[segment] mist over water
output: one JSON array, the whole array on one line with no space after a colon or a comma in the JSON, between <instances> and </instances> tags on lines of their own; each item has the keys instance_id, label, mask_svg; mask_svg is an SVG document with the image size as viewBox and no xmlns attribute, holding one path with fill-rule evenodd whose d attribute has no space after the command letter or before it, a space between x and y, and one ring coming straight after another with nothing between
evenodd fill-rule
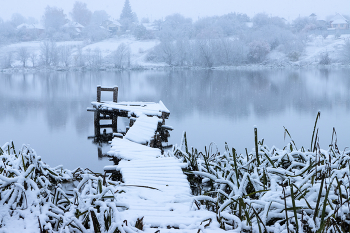
<instances>
[{"instance_id":1,"label":"mist over water","mask_svg":"<svg viewBox=\"0 0 350 233\"><path fill-rule=\"evenodd\" d=\"M230 147L235 147L239 153L245 153L245 147L249 152L254 145L253 128L255 124L258 128L259 139L264 138L268 146L284 147L289 141L289 137L284 140L284 126L288 129L298 148L302 146L306 148L310 147L312 132L317 111L322 111L319 126L320 146L326 150L331 141L333 127L336 128L340 151L349 145L350 124L348 118L350 107L350 82L347 69L296 70L222 71L217 70L183 71L95 72L63 72L24 74L0 74L0 145L13 139L18 150L22 144L30 144L45 161L52 166L63 164L66 168L73 169L79 166L83 168L88 167L95 171L102 171L104 165L111 164L107 159L98 160L97 147L86 137L93 136L93 113L85 111L96 98L96 86L119 86L119 101L163 101L172 114L165 124L175 127L170 139L171 144L179 144L183 131L187 132L189 145L202 150L212 142L216 143L221 152L226 141ZM112 99L112 95L102 95L103 100ZM105 153L109 147L104 147Z\"/></svg>"}]
</instances>

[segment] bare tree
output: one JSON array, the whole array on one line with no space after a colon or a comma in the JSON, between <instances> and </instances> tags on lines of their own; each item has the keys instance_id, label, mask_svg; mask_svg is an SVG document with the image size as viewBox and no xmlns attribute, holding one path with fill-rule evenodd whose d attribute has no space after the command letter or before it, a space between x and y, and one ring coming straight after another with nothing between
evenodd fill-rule
<instances>
[{"instance_id":1,"label":"bare tree","mask_svg":"<svg viewBox=\"0 0 350 233\"><path fill-rule=\"evenodd\" d=\"M347 39L345 42L344 46L343 47L342 55L344 60L346 63L350 63L350 39Z\"/></svg>"},{"instance_id":2,"label":"bare tree","mask_svg":"<svg viewBox=\"0 0 350 233\"><path fill-rule=\"evenodd\" d=\"M213 51L214 53L213 44L213 40L207 39L199 39L197 40L196 41L196 47L198 52L200 63L205 67L211 68L214 64Z\"/></svg>"},{"instance_id":3,"label":"bare tree","mask_svg":"<svg viewBox=\"0 0 350 233\"><path fill-rule=\"evenodd\" d=\"M18 50L17 54L19 59L22 63L23 67L27 66L26 65L27 60L28 60L30 55L26 47L20 47Z\"/></svg>"},{"instance_id":4,"label":"bare tree","mask_svg":"<svg viewBox=\"0 0 350 233\"><path fill-rule=\"evenodd\" d=\"M180 66L189 65L188 59L189 53L189 49L190 45L188 40L176 40L175 45L175 46L177 53L176 60L176 64Z\"/></svg>"},{"instance_id":5,"label":"bare tree","mask_svg":"<svg viewBox=\"0 0 350 233\"><path fill-rule=\"evenodd\" d=\"M175 45L173 41L169 40L162 40L160 44L154 49L156 50L155 52L157 56L161 58L161 60L165 62L169 65L175 65L175 63L176 53L177 53Z\"/></svg>"},{"instance_id":6,"label":"bare tree","mask_svg":"<svg viewBox=\"0 0 350 233\"><path fill-rule=\"evenodd\" d=\"M115 68L123 68L123 65L127 63L128 63L128 57L130 53L130 48L125 43L121 43L118 47L116 51L114 51L113 56L113 60Z\"/></svg>"},{"instance_id":7,"label":"bare tree","mask_svg":"<svg viewBox=\"0 0 350 233\"><path fill-rule=\"evenodd\" d=\"M36 67L35 66L37 59L37 54L34 52L30 54L29 58L32 63L32 67Z\"/></svg>"},{"instance_id":8,"label":"bare tree","mask_svg":"<svg viewBox=\"0 0 350 233\"><path fill-rule=\"evenodd\" d=\"M10 68L13 60L13 54L12 52L8 52L3 56L1 64L2 68Z\"/></svg>"},{"instance_id":9,"label":"bare tree","mask_svg":"<svg viewBox=\"0 0 350 233\"><path fill-rule=\"evenodd\" d=\"M80 45L79 44L76 48L76 51L74 55L74 60L75 66L81 67L85 65L84 61L83 52L83 47Z\"/></svg>"},{"instance_id":10,"label":"bare tree","mask_svg":"<svg viewBox=\"0 0 350 233\"><path fill-rule=\"evenodd\" d=\"M84 59L84 60L88 67L92 68L92 53L90 48L89 48L85 50Z\"/></svg>"},{"instance_id":11,"label":"bare tree","mask_svg":"<svg viewBox=\"0 0 350 233\"><path fill-rule=\"evenodd\" d=\"M41 61L44 66L57 65L59 60L58 51L56 43L53 41L43 41L40 46L40 57Z\"/></svg>"},{"instance_id":12,"label":"bare tree","mask_svg":"<svg viewBox=\"0 0 350 233\"><path fill-rule=\"evenodd\" d=\"M75 21L83 25L83 26L87 26L90 22L92 14L93 13L89 10L88 9L86 3L85 3L77 1L74 4L73 8L71 13L70 13L74 21Z\"/></svg>"},{"instance_id":13,"label":"bare tree","mask_svg":"<svg viewBox=\"0 0 350 233\"><path fill-rule=\"evenodd\" d=\"M68 45L61 45L63 46L59 46L58 49L59 62L63 64L66 68L67 67L70 65L71 61L71 57L73 49L73 47Z\"/></svg>"},{"instance_id":14,"label":"bare tree","mask_svg":"<svg viewBox=\"0 0 350 233\"><path fill-rule=\"evenodd\" d=\"M65 24L66 20L66 16L64 13L63 9L61 9L54 7L47 6L45 9L45 11L43 17L43 22L46 29L57 30L58 30Z\"/></svg>"},{"instance_id":15,"label":"bare tree","mask_svg":"<svg viewBox=\"0 0 350 233\"><path fill-rule=\"evenodd\" d=\"M102 53L100 49L99 48L95 48L92 53L92 61L93 67L97 68L101 66L103 61Z\"/></svg>"}]
</instances>

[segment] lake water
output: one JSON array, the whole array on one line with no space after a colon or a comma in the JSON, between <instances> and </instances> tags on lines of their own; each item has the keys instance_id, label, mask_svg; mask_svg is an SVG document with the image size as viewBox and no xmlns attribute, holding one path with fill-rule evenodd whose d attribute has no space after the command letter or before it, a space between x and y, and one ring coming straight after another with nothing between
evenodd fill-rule
<instances>
[{"instance_id":1,"label":"lake water","mask_svg":"<svg viewBox=\"0 0 350 233\"><path fill-rule=\"evenodd\" d=\"M98 159L97 148L87 136L94 136L93 113L85 111L96 98L96 86L119 86L119 101L148 101L157 102L161 99L171 113L165 124L175 127L170 139L171 144L180 143L183 131L187 132L189 145L204 151L204 147L214 141L222 152L225 141L240 153L245 153L245 147L250 151L254 146L254 126L257 125L259 139L263 138L268 146L284 147L290 139L284 140L284 126L288 129L298 148L302 146L309 148L316 115L320 109L319 134L321 147L327 149L331 141L333 127L335 127L338 135L338 145L341 150L350 145L350 69L311 69L309 70L271 70L249 71L226 71L210 70L188 71L92 72L64 72L25 74L0 74L0 144L13 140L18 149L24 144L30 144L42 158L46 162L52 166L62 164L67 168L72 169L79 166L101 172L103 167L111 162L106 159ZM101 99L111 99L112 95L104 94Z\"/></svg>"}]
</instances>

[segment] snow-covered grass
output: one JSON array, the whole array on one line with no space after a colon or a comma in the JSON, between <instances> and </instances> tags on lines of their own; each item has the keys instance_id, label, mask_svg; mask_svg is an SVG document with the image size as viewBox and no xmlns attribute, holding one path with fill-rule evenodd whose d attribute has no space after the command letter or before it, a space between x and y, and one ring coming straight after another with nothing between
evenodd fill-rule
<instances>
[{"instance_id":1,"label":"snow-covered grass","mask_svg":"<svg viewBox=\"0 0 350 233\"><path fill-rule=\"evenodd\" d=\"M123 209L127 208L127 205L118 202L118 194L125 191L119 186L119 182L115 182L88 170L83 170L79 168L73 171L61 168L61 166L53 168L43 162L40 157L36 155L35 151L27 146L23 146L21 150L17 151L12 143L7 143L0 148L0 156L1 160L0 167L0 232L126 232L136 232L137 228L125 224L119 212Z\"/></svg>"},{"instance_id":2,"label":"snow-covered grass","mask_svg":"<svg viewBox=\"0 0 350 233\"><path fill-rule=\"evenodd\" d=\"M316 125L320 114L318 114L312 136L311 145L308 150L303 147L298 149L293 140L282 150L275 147L269 148L262 141L258 141L257 131L255 128L255 149L250 153L237 154L235 149L229 150L227 144L225 152L221 154L211 146L202 153L195 149L189 150L187 144L186 135L183 140L182 145L174 149L174 154L188 164L186 171L199 209L207 209L215 212L222 228L227 230L234 229L240 232L339 232L348 231L350 226L350 179L349 175L350 159L350 151L340 152L337 147L335 130L333 134L333 141L328 150L319 149ZM286 129L286 134L290 135Z\"/></svg>"},{"instance_id":3,"label":"snow-covered grass","mask_svg":"<svg viewBox=\"0 0 350 233\"><path fill-rule=\"evenodd\" d=\"M80 168L72 171L58 167L52 168L46 164L27 146L16 152L13 143L6 143L0 150L0 157L2 161L0 165L0 232L139 232L143 227L143 215L147 224L144 232L156 232L155 226L160 226L161 231L172 232L178 229L166 230L167 226L180 228L179 231L195 232L199 229L204 232L219 232L223 229L238 232L343 232L350 230L350 151L338 151L336 134L333 130L332 141L328 150L320 149L317 124L321 113L318 113L312 134L310 146L298 148L286 128L285 133L291 140L282 150L275 147L270 148L258 139L257 129L255 128L255 149L249 153L238 154L234 148L230 150L226 144L224 153L219 153L212 144L202 153L195 149L189 150L185 134L180 146L176 146L166 155L172 157L150 158L140 157L131 161L124 160L117 166L123 175L124 185L109 178ZM173 190L170 181L185 189L189 190L180 168L187 174L192 194L183 194L179 187ZM175 194L165 194L168 189ZM158 214L164 214L161 221ZM178 170L179 174L171 173ZM122 199L127 204L120 203Z\"/></svg>"},{"instance_id":4,"label":"snow-covered grass","mask_svg":"<svg viewBox=\"0 0 350 233\"><path fill-rule=\"evenodd\" d=\"M312 64L317 65L323 53L328 53L330 57L332 63L342 63L342 50L346 40L350 39L350 35L343 35L338 38L333 35L330 35L325 38L321 36L310 36L309 39L310 40L305 48L305 50L298 63L312 65Z\"/></svg>"}]
</instances>

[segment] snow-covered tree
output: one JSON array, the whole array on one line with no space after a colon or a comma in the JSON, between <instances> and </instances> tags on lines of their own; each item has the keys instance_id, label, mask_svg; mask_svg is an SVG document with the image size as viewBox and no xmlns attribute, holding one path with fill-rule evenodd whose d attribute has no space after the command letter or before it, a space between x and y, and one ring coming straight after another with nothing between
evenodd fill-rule
<instances>
[{"instance_id":1,"label":"snow-covered tree","mask_svg":"<svg viewBox=\"0 0 350 233\"><path fill-rule=\"evenodd\" d=\"M42 65L46 66L57 65L59 60L59 55L56 42L50 41L42 41L40 45L40 60Z\"/></svg>"},{"instance_id":2,"label":"snow-covered tree","mask_svg":"<svg viewBox=\"0 0 350 233\"><path fill-rule=\"evenodd\" d=\"M61 9L54 7L47 6L45 9L45 11L43 17L43 22L46 29L47 30L58 31L66 22L66 16L63 11L63 9Z\"/></svg>"},{"instance_id":3,"label":"snow-covered tree","mask_svg":"<svg viewBox=\"0 0 350 233\"><path fill-rule=\"evenodd\" d=\"M10 68L12 64L13 60L13 53L10 51L8 52L2 56L2 59L0 64L1 66L1 68Z\"/></svg>"},{"instance_id":4,"label":"snow-covered tree","mask_svg":"<svg viewBox=\"0 0 350 233\"><path fill-rule=\"evenodd\" d=\"M10 21L13 26L16 27L21 24L22 24L26 22L26 18L20 14L18 13L14 13L13 15L12 13L11 19Z\"/></svg>"},{"instance_id":5,"label":"snow-covered tree","mask_svg":"<svg viewBox=\"0 0 350 233\"><path fill-rule=\"evenodd\" d=\"M132 11L131 6L129 0L125 0L124 4L120 17L120 21L125 31L126 30L130 30L133 24L137 22L137 18L136 14Z\"/></svg>"},{"instance_id":6,"label":"snow-covered tree","mask_svg":"<svg viewBox=\"0 0 350 233\"><path fill-rule=\"evenodd\" d=\"M125 67L125 65L129 66L131 64L127 64L129 63L130 54L130 50L129 46L124 43L121 43L118 47L116 51L113 52L112 57L115 68L117 68L121 69Z\"/></svg>"},{"instance_id":7,"label":"snow-covered tree","mask_svg":"<svg viewBox=\"0 0 350 233\"><path fill-rule=\"evenodd\" d=\"M0 43L3 42L7 41L8 42L16 38L16 33L17 35L16 29L10 22L6 21L7 22L0 23Z\"/></svg>"},{"instance_id":8,"label":"snow-covered tree","mask_svg":"<svg viewBox=\"0 0 350 233\"><path fill-rule=\"evenodd\" d=\"M30 55L26 47L20 47L18 50L17 54L18 58L22 63L23 67L27 66L26 65L27 60L28 60Z\"/></svg>"},{"instance_id":9,"label":"snow-covered tree","mask_svg":"<svg viewBox=\"0 0 350 233\"><path fill-rule=\"evenodd\" d=\"M308 17L299 17L293 21L293 25L296 32L308 32L308 31L316 29L317 28L316 24L317 26L316 20Z\"/></svg>"},{"instance_id":10,"label":"snow-covered tree","mask_svg":"<svg viewBox=\"0 0 350 233\"><path fill-rule=\"evenodd\" d=\"M266 41L256 40L249 44L249 47L248 60L253 63L259 63L263 61L268 53L270 52L270 46Z\"/></svg>"},{"instance_id":11,"label":"snow-covered tree","mask_svg":"<svg viewBox=\"0 0 350 233\"><path fill-rule=\"evenodd\" d=\"M30 52L29 59L31 61L32 65L32 67L35 67L37 60L37 54L34 52L32 52L31 54Z\"/></svg>"},{"instance_id":12,"label":"snow-covered tree","mask_svg":"<svg viewBox=\"0 0 350 233\"><path fill-rule=\"evenodd\" d=\"M82 36L89 39L94 42L103 40L104 39L108 38L109 34L108 30L105 29L100 27L99 25L95 24L90 24L90 25L84 28L82 32Z\"/></svg>"},{"instance_id":13,"label":"snow-covered tree","mask_svg":"<svg viewBox=\"0 0 350 233\"><path fill-rule=\"evenodd\" d=\"M154 52L155 56L157 57L156 60L159 59L159 61L161 61L166 63L169 65L175 65L176 49L175 44L173 41L167 40L163 40L159 45L155 47Z\"/></svg>"},{"instance_id":14,"label":"snow-covered tree","mask_svg":"<svg viewBox=\"0 0 350 233\"><path fill-rule=\"evenodd\" d=\"M344 62L349 63L350 63L350 39L347 39L345 42L344 46L343 47L342 55L344 60Z\"/></svg>"},{"instance_id":15,"label":"snow-covered tree","mask_svg":"<svg viewBox=\"0 0 350 233\"><path fill-rule=\"evenodd\" d=\"M97 11L94 11L92 14L90 24L101 25L102 22L109 19L110 16L105 12L107 11L101 10Z\"/></svg>"},{"instance_id":16,"label":"snow-covered tree","mask_svg":"<svg viewBox=\"0 0 350 233\"><path fill-rule=\"evenodd\" d=\"M139 40L153 39L154 37L154 36L153 32L147 30L145 26L141 24L138 25L134 27L132 32L136 39Z\"/></svg>"},{"instance_id":17,"label":"snow-covered tree","mask_svg":"<svg viewBox=\"0 0 350 233\"><path fill-rule=\"evenodd\" d=\"M74 21L79 23L84 26L87 26L90 22L92 16L92 12L87 8L87 4L79 1L76 1L74 4L71 14L72 18Z\"/></svg>"},{"instance_id":18,"label":"snow-covered tree","mask_svg":"<svg viewBox=\"0 0 350 233\"><path fill-rule=\"evenodd\" d=\"M199 59L199 64L204 67L210 68L214 66L214 56L213 56L215 51L214 44L214 40L208 39L197 39L195 42L196 51Z\"/></svg>"},{"instance_id":19,"label":"snow-covered tree","mask_svg":"<svg viewBox=\"0 0 350 233\"><path fill-rule=\"evenodd\" d=\"M73 47L69 45L62 45L57 48L58 50L59 62L63 64L66 68L67 67L71 64L71 56L73 51Z\"/></svg>"},{"instance_id":20,"label":"snow-covered tree","mask_svg":"<svg viewBox=\"0 0 350 233\"><path fill-rule=\"evenodd\" d=\"M178 39L191 38L192 34L192 19L190 18L185 18L183 15L179 14L174 14L166 17L162 25L162 29L159 33L159 37L163 40L174 40Z\"/></svg>"}]
</instances>

